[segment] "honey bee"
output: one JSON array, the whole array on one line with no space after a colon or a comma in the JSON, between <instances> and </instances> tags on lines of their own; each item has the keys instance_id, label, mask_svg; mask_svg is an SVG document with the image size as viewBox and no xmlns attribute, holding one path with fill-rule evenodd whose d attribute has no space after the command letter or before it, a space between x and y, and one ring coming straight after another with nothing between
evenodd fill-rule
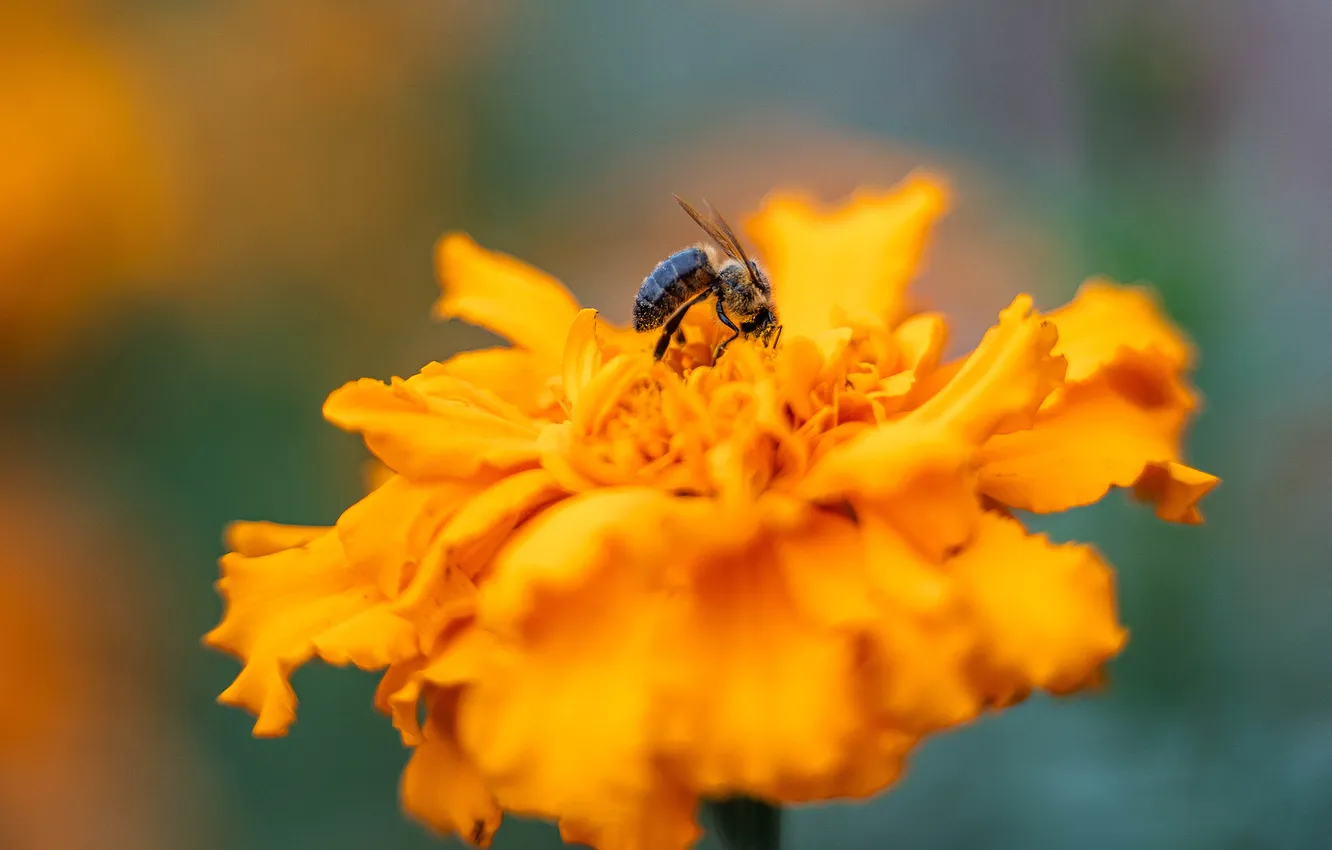
<instances>
[{"instance_id":1,"label":"honey bee","mask_svg":"<svg viewBox=\"0 0 1332 850\"><path fill-rule=\"evenodd\" d=\"M664 356L685 315L691 307L714 296L717 318L733 333L714 351L714 362L731 342L741 335L775 346L780 338L782 327L778 322L773 303L770 281L757 263L749 260L731 228L710 206L706 217L677 195L675 199L683 209L716 243L720 250L703 243L676 252L657 265L641 284L634 301L633 326L639 332L663 328L653 353L657 360Z\"/></svg>"}]
</instances>

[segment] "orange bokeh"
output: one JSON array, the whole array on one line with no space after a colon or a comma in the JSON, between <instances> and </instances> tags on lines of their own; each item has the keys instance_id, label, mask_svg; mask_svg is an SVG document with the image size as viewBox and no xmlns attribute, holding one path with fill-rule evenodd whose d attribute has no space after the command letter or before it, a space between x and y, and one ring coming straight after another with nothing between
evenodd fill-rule
<instances>
[{"instance_id":1,"label":"orange bokeh","mask_svg":"<svg viewBox=\"0 0 1332 850\"><path fill-rule=\"evenodd\" d=\"M165 697L167 685L160 644L155 646L153 595L134 585L131 562L148 548L88 500L58 483L50 472L8 467L0 486L0 706L0 845L9 850L80 850L116 846L179 848L185 832L206 823L199 770L180 771L181 764L198 764Z\"/></svg>"},{"instance_id":2,"label":"orange bokeh","mask_svg":"<svg viewBox=\"0 0 1332 850\"><path fill-rule=\"evenodd\" d=\"M172 208L170 179L158 124L126 54L104 33L76 24L74 18L19 9L8 12L0 29L0 191L0 361L36 356L59 348L71 333L94 317L116 293L139 289L159 276L171 240Z\"/></svg>"}]
</instances>

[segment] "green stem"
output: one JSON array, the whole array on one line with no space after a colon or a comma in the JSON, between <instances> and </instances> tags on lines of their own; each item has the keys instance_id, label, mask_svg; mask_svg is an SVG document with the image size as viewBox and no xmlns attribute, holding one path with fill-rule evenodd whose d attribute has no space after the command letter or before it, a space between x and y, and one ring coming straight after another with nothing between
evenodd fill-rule
<instances>
[{"instance_id":1,"label":"green stem","mask_svg":"<svg viewBox=\"0 0 1332 850\"><path fill-rule=\"evenodd\" d=\"M737 797L725 800L710 802L707 806L716 835L726 850L781 850L781 810L779 806L747 797Z\"/></svg>"}]
</instances>

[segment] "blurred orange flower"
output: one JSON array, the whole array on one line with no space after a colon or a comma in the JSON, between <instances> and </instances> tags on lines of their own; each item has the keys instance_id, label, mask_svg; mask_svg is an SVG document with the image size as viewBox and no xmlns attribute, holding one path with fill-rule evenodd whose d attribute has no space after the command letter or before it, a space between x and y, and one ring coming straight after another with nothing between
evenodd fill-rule
<instances>
[{"instance_id":1,"label":"blurred orange flower","mask_svg":"<svg viewBox=\"0 0 1332 850\"><path fill-rule=\"evenodd\" d=\"M687 847L698 835L694 814L699 799L744 794L782 803L869 795L890 785L921 736L1017 701L1036 688L1062 694L1085 686L1123 645L1110 572L1093 549L1028 534L1007 508L1052 512L1098 500L1111 487L1132 487L1167 520L1198 522L1195 504L1217 479L1181 464L1181 433L1198 400L1186 381L1191 347L1144 292L1093 281L1066 307L1043 316L1019 295L970 354L941 364L947 326L940 314L910 314L903 296L947 197L939 181L918 174L886 194L862 193L832 212L795 197L773 196L748 225L769 272L785 334L777 351L738 340L714 363L721 327L701 309L689 314L682 341L659 363L650 354L653 338L604 325L550 277L453 233L439 242L440 314L479 323L514 343L431 364L407 380L353 382L332 393L323 409L330 422L357 433L394 474L328 528L242 523L231 528L219 586L228 610L207 643L240 656L246 666L220 699L256 713L256 735L282 735L296 716L290 671L311 657L385 671L377 701L415 751L402 779L403 806L434 827L486 846L505 810L559 819L564 837L603 849Z\"/></svg>"},{"instance_id":2,"label":"blurred orange flower","mask_svg":"<svg viewBox=\"0 0 1332 850\"><path fill-rule=\"evenodd\" d=\"M71 16L26 14L22 3L0 21L0 153L0 359L31 357L59 347L64 337L103 308L112 295L143 285L160 267L170 242L171 188L151 116L125 59L103 35L84 31Z\"/></svg>"},{"instance_id":3,"label":"blurred orange flower","mask_svg":"<svg viewBox=\"0 0 1332 850\"><path fill-rule=\"evenodd\" d=\"M0 436L6 467L0 488L0 701L0 844L7 850L86 850L116 846L143 848L209 847L196 837L213 833L205 771L180 769L201 764L173 713L161 644L156 642L157 602L138 581L133 565L151 561L150 544L123 531L131 526L91 497L84 477L75 490L64 485L59 461L29 439L20 443Z\"/></svg>"}]
</instances>

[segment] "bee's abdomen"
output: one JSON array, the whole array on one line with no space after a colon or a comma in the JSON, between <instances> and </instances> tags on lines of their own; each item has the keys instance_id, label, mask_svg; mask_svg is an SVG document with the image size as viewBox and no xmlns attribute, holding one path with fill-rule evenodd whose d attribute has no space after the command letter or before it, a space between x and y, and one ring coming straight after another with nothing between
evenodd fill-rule
<instances>
[{"instance_id":1,"label":"bee's abdomen","mask_svg":"<svg viewBox=\"0 0 1332 850\"><path fill-rule=\"evenodd\" d=\"M683 303L711 285L715 277L708 256L701 248L694 247L679 251L659 263L643 282L635 298L633 313L634 330L642 332L658 327Z\"/></svg>"}]
</instances>

